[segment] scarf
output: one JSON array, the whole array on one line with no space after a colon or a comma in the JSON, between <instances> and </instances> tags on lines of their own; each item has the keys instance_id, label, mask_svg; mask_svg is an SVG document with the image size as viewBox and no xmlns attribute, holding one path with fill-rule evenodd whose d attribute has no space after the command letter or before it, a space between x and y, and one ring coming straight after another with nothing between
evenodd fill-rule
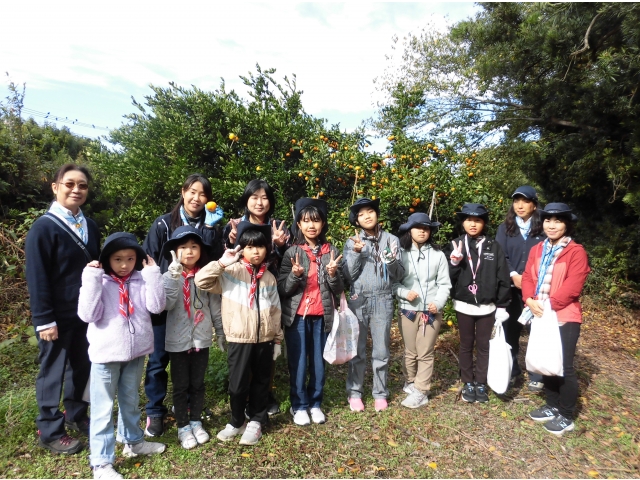
<instances>
[{"instance_id":1,"label":"scarf","mask_svg":"<svg viewBox=\"0 0 640 480\"><path fill-rule=\"evenodd\" d=\"M362 239L371 243L373 253L370 257L374 263L374 275L378 276L384 280L387 280L387 273L386 264L382 261L381 257L380 240L382 232L381 228L377 227L377 233L372 236L368 235L363 229L362 234L363 234ZM388 241L387 242L387 246L389 246Z\"/></svg>"},{"instance_id":2,"label":"scarf","mask_svg":"<svg viewBox=\"0 0 640 480\"><path fill-rule=\"evenodd\" d=\"M119 310L122 317L128 320L130 315L133 315L134 311L134 307L131 299L129 295L129 291L128 286L132 273L131 273L125 277L119 277L112 273L110 275L113 280L119 285Z\"/></svg>"},{"instance_id":3,"label":"scarf","mask_svg":"<svg viewBox=\"0 0 640 480\"><path fill-rule=\"evenodd\" d=\"M184 308L189 318L191 317L191 301L190 284L189 279L194 277L200 268L196 267L188 273L183 270L182 274L183 280L183 298ZM194 320L194 324L198 324L202 319L200 316L203 316L202 312L198 309ZM200 313L199 317L198 313Z\"/></svg>"},{"instance_id":4,"label":"scarf","mask_svg":"<svg viewBox=\"0 0 640 480\"><path fill-rule=\"evenodd\" d=\"M300 246L306 253L310 260L316 263L317 267L317 281L319 286L321 283L322 268L321 259L322 255L330 253L330 244L326 243L321 245L317 245L313 249L306 243Z\"/></svg>"},{"instance_id":5,"label":"scarf","mask_svg":"<svg viewBox=\"0 0 640 480\"><path fill-rule=\"evenodd\" d=\"M59 215L63 217L70 226L75 227L71 229L78 235L85 245L88 243L88 234L83 227L84 223L86 226L86 220L83 214L81 209L79 209L78 214L74 216L71 211L63 207L58 203L58 202L54 202L51 206L50 211L54 212Z\"/></svg>"},{"instance_id":6,"label":"scarf","mask_svg":"<svg viewBox=\"0 0 640 480\"><path fill-rule=\"evenodd\" d=\"M525 241L526 240L527 240L531 227L531 216L526 222L521 218L517 216L515 218L516 223L520 230L520 232Z\"/></svg>"},{"instance_id":7,"label":"scarf","mask_svg":"<svg viewBox=\"0 0 640 480\"><path fill-rule=\"evenodd\" d=\"M252 308L253 301L255 297L257 288L257 282L263 275L267 268L267 263L263 261L256 274L256 270L252 264L242 259L242 263L251 275L251 283L249 297L249 308Z\"/></svg>"},{"instance_id":8,"label":"scarf","mask_svg":"<svg viewBox=\"0 0 640 480\"><path fill-rule=\"evenodd\" d=\"M183 225L187 226L188 225L194 226L195 228L199 228L201 225L201 220L198 218L194 218L187 215L183 205L180 208L180 215L183 222Z\"/></svg>"},{"instance_id":9,"label":"scarf","mask_svg":"<svg viewBox=\"0 0 640 480\"><path fill-rule=\"evenodd\" d=\"M542 249L542 256L539 267L538 274L538 278L536 290L536 298L541 301L548 299L551 286L551 281L555 262L565 247L570 243L571 239L570 237L562 237L555 246L552 246L548 238L544 241Z\"/></svg>"}]
</instances>

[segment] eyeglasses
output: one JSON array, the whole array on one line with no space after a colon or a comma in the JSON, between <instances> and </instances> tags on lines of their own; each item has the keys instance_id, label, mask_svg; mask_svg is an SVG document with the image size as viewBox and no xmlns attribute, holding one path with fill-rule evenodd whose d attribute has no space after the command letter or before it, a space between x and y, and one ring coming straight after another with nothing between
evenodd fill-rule
<instances>
[{"instance_id":1,"label":"eyeglasses","mask_svg":"<svg viewBox=\"0 0 640 480\"><path fill-rule=\"evenodd\" d=\"M80 191L88 190L89 187L87 183L78 183L71 181L62 183L59 184L63 185L70 190L73 190L77 186Z\"/></svg>"}]
</instances>

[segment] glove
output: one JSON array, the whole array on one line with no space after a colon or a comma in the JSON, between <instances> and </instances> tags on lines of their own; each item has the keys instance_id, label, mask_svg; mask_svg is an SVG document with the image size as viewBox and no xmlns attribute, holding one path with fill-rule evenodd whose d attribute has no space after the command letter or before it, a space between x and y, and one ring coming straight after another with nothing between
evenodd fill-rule
<instances>
[{"instance_id":1,"label":"glove","mask_svg":"<svg viewBox=\"0 0 640 480\"><path fill-rule=\"evenodd\" d=\"M217 339L217 344L221 351L225 352L226 350L226 338L223 336L218 336Z\"/></svg>"},{"instance_id":2,"label":"glove","mask_svg":"<svg viewBox=\"0 0 640 480\"><path fill-rule=\"evenodd\" d=\"M232 249L226 249L223 255L218 261L223 267L227 267L238 261L241 255L240 251L241 247L239 245Z\"/></svg>"},{"instance_id":3,"label":"glove","mask_svg":"<svg viewBox=\"0 0 640 480\"><path fill-rule=\"evenodd\" d=\"M495 317L496 321L503 322L509 319L509 315L506 310L505 308L497 308L496 311Z\"/></svg>"},{"instance_id":4,"label":"glove","mask_svg":"<svg viewBox=\"0 0 640 480\"><path fill-rule=\"evenodd\" d=\"M177 279L181 277L183 271L183 267L180 261L181 261L182 252L180 251L177 257L175 251L171 250L170 252L172 257L172 261L168 267L168 271L173 279Z\"/></svg>"},{"instance_id":5,"label":"glove","mask_svg":"<svg viewBox=\"0 0 640 480\"><path fill-rule=\"evenodd\" d=\"M282 348L280 344L274 344L274 350L273 357L273 361L277 361L276 360L281 354Z\"/></svg>"},{"instance_id":6,"label":"glove","mask_svg":"<svg viewBox=\"0 0 640 480\"><path fill-rule=\"evenodd\" d=\"M397 259L397 245L394 244L392 248L388 245L387 246L383 251L381 255L381 259L385 264L389 264L393 262Z\"/></svg>"},{"instance_id":7,"label":"glove","mask_svg":"<svg viewBox=\"0 0 640 480\"><path fill-rule=\"evenodd\" d=\"M224 213L221 207L217 206L213 213L205 209L206 213L205 220L205 226L212 227L222 219L224 215Z\"/></svg>"}]
</instances>

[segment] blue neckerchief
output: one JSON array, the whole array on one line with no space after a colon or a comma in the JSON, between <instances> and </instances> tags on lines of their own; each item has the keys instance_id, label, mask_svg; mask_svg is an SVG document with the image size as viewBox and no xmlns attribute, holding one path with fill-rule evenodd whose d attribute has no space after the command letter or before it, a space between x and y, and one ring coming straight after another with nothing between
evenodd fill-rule
<instances>
[{"instance_id":1,"label":"blue neckerchief","mask_svg":"<svg viewBox=\"0 0 640 480\"><path fill-rule=\"evenodd\" d=\"M189 218L193 218L187 216L183 205L180 208L180 213L182 221L185 226L190 225ZM197 229L199 229L201 225L201 220L199 219L196 224L197 225L192 225Z\"/></svg>"},{"instance_id":2,"label":"blue neckerchief","mask_svg":"<svg viewBox=\"0 0 640 480\"><path fill-rule=\"evenodd\" d=\"M54 202L51 206L50 211L53 211L63 217L74 232L76 232L85 245L88 243L88 234L82 226L84 222L86 225L86 220L80 208L78 214L74 216L70 211L61 206L58 202Z\"/></svg>"},{"instance_id":3,"label":"blue neckerchief","mask_svg":"<svg viewBox=\"0 0 640 480\"><path fill-rule=\"evenodd\" d=\"M543 252L539 268L537 284L535 294L537 296L544 281L544 277L546 276L546 272L553 259L555 254L558 250L566 245L563 243L557 242L559 243L552 247L548 238L543 242Z\"/></svg>"},{"instance_id":4,"label":"blue neckerchief","mask_svg":"<svg viewBox=\"0 0 640 480\"><path fill-rule=\"evenodd\" d=\"M526 240L527 240L531 227L531 216L528 221L523 221L521 217L516 216L515 219L518 226L521 234L525 241Z\"/></svg>"}]
</instances>

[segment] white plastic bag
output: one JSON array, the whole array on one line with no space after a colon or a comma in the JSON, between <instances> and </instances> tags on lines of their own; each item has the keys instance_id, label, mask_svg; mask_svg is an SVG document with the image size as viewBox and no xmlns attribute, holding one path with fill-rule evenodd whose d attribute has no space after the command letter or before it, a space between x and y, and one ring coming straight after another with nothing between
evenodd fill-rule
<instances>
[{"instance_id":1,"label":"white plastic bag","mask_svg":"<svg viewBox=\"0 0 640 480\"><path fill-rule=\"evenodd\" d=\"M531 322L531 329L526 356L526 367L529 372L537 373L548 376L563 376L563 358L562 345L556 312L552 310L549 300L545 300L543 307L544 309L542 317L534 317Z\"/></svg>"},{"instance_id":2,"label":"white plastic bag","mask_svg":"<svg viewBox=\"0 0 640 480\"><path fill-rule=\"evenodd\" d=\"M503 325L501 321L496 320L492 334L492 337L489 342L489 362L487 376L487 382L490 388L497 394L503 394L508 390L513 363L511 347L505 340Z\"/></svg>"},{"instance_id":3,"label":"white plastic bag","mask_svg":"<svg viewBox=\"0 0 640 480\"><path fill-rule=\"evenodd\" d=\"M340 306L339 310L334 310L334 319L332 329L327 339L323 353L323 357L328 363L336 365L346 363L357 355L357 345L359 333L359 325L357 317L348 307L344 293L340 297Z\"/></svg>"}]
</instances>

